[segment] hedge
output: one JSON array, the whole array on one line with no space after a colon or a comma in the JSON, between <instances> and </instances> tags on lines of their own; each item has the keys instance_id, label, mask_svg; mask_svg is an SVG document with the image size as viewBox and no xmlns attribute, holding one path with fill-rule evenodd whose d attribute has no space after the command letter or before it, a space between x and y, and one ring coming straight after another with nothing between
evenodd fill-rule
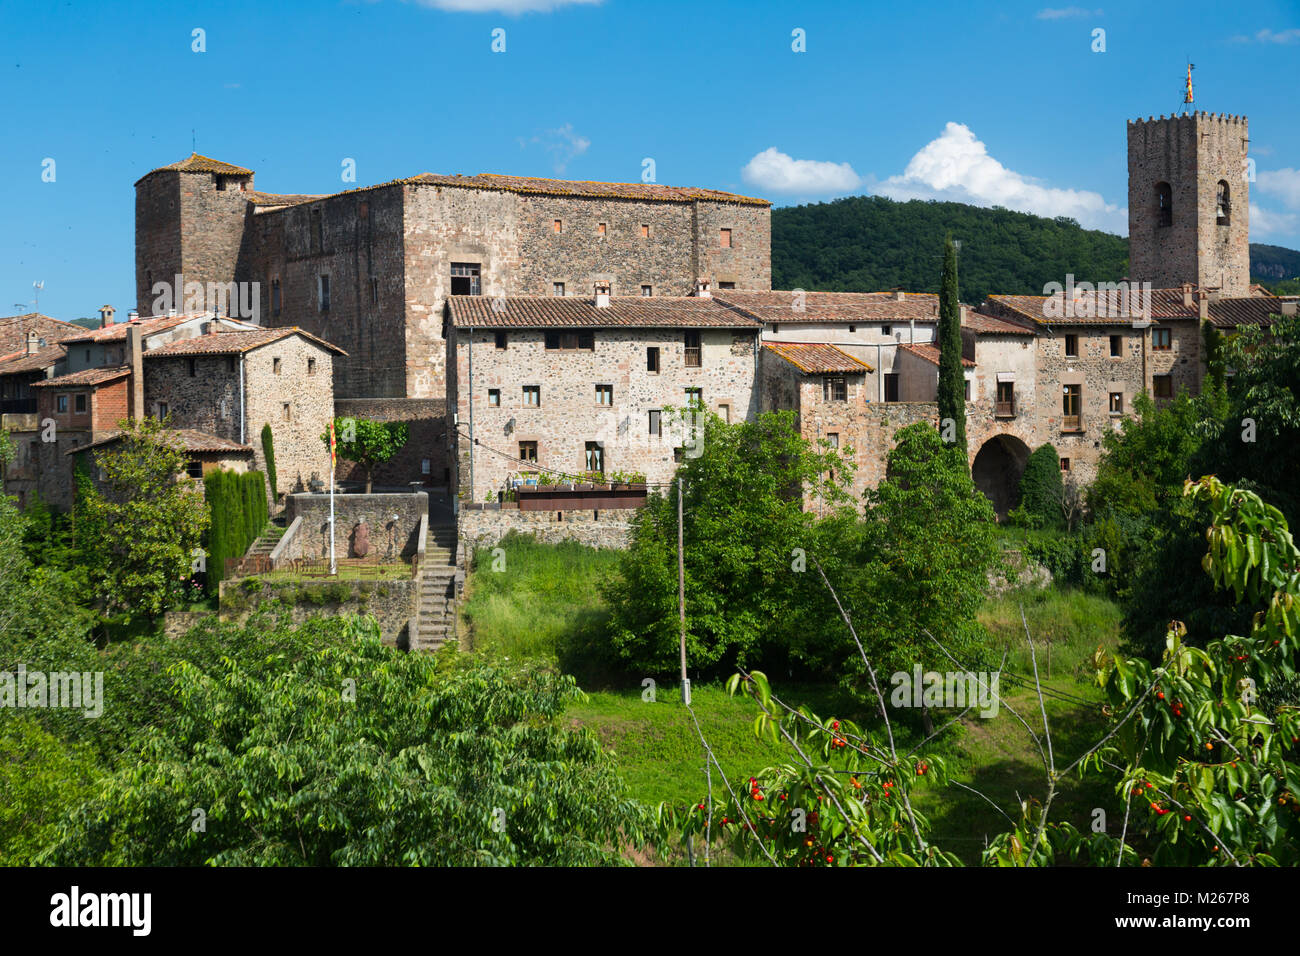
<instances>
[{"instance_id":1,"label":"hedge","mask_svg":"<svg viewBox=\"0 0 1300 956\"><path fill-rule=\"evenodd\" d=\"M236 473L220 469L209 472L204 478L205 496L211 516L206 553L206 579L208 592L215 595L224 576L226 558L241 558L267 525L269 516L264 475L260 472Z\"/></svg>"}]
</instances>

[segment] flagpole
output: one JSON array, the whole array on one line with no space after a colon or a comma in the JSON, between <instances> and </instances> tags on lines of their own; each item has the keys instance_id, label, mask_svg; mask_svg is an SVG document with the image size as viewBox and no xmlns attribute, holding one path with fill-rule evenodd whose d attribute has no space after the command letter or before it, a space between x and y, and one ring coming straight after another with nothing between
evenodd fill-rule
<instances>
[{"instance_id":1,"label":"flagpole","mask_svg":"<svg viewBox=\"0 0 1300 956\"><path fill-rule=\"evenodd\" d=\"M334 499L336 459L336 440L334 423L331 418L329 433L330 437L331 469L330 494L330 576L337 575L335 551L335 504Z\"/></svg>"}]
</instances>

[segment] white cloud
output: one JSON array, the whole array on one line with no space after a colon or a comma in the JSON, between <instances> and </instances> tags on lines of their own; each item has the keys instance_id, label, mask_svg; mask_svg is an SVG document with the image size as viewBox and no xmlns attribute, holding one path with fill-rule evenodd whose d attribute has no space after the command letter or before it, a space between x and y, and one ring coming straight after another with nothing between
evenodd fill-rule
<instances>
[{"instance_id":1,"label":"white cloud","mask_svg":"<svg viewBox=\"0 0 1300 956\"><path fill-rule=\"evenodd\" d=\"M1127 233L1127 209L1106 202L1098 192L1046 187L1004 166L988 154L987 147L963 124L949 122L940 136L929 143L913 156L902 175L892 176L876 187L875 193L897 200L926 199L954 201L983 206L998 206L1048 217L1064 216L1074 218L1086 228L1101 229L1121 235Z\"/></svg>"},{"instance_id":2,"label":"white cloud","mask_svg":"<svg viewBox=\"0 0 1300 956\"><path fill-rule=\"evenodd\" d=\"M522 149L530 145L538 145L551 155L553 167L557 173L563 173L569 162L585 153L592 143L589 139L575 133L572 124L568 123L563 126L529 138L519 138L518 142Z\"/></svg>"},{"instance_id":3,"label":"white cloud","mask_svg":"<svg viewBox=\"0 0 1300 956\"><path fill-rule=\"evenodd\" d=\"M1258 172L1256 186L1261 192L1278 197L1288 208L1300 210L1300 170L1289 168Z\"/></svg>"},{"instance_id":4,"label":"white cloud","mask_svg":"<svg viewBox=\"0 0 1300 956\"><path fill-rule=\"evenodd\" d=\"M1300 29L1294 28L1281 31L1276 33L1267 28L1259 31L1255 34L1255 39L1260 43L1289 44L1300 42Z\"/></svg>"},{"instance_id":5,"label":"white cloud","mask_svg":"<svg viewBox=\"0 0 1300 956\"><path fill-rule=\"evenodd\" d=\"M1049 20L1093 16L1103 16L1103 10L1093 10L1072 6L1064 8L1047 8L1037 11L1036 19Z\"/></svg>"},{"instance_id":6,"label":"white cloud","mask_svg":"<svg viewBox=\"0 0 1300 956\"><path fill-rule=\"evenodd\" d=\"M534 12L548 12L563 6L579 4L599 4L603 0L414 0L418 5L449 12L486 13L494 12L512 15Z\"/></svg>"},{"instance_id":7,"label":"white cloud","mask_svg":"<svg viewBox=\"0 0 1300 956\"><path fill-rule=\"evenodd\" d=\"M1300 215L1293 213L1278 213L1266 210L1251 202L1250 207L1250 238L1280 237L1289 238L1295 234L1300 223Z\"/></svg>"},{"instance_id":8,"label":"white cloud","mask_svg":"<svg viewBox=\"0 0 1300 956\"><path fill-rule=\"evenodd\" d=\"M848 163L800 159L795 159L772 146L752 158L742 169L742 177L746 182L773 193L789 193L801 195L817 195L848 192L862 186L862 180Z\"/></svg>"}]
</instances>

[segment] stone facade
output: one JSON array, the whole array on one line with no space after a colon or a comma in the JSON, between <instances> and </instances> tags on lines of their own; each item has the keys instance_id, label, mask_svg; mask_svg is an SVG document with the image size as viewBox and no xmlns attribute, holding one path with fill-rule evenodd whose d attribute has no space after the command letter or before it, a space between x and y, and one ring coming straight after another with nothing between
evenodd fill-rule
<instances>
[{"instance_id":1,"label":"stone facade","mask_svg":"<svg viewBox=\"0 0 1300 956\"><path fill-rule=\"evenodd\" d=\"M344 615L371 615L378 622L383 643L393 647L407 647L411 623L417 612L418 588L415 579L393 579L389 578L344 580L317 579L269 580L257 577L247 577L220 581L220 618L224 621L245 622L258 604L279 600L289 608L291 620L296 624L318 617L334 617Z\"/></svg>"},{"instance_id":2,"label":"stone facade","mask_svg":"<svg viewBox=\"0 0 1300 956\"><path fill-rule=\"evenodd\" d=\"M354 417L386 422L406 422L409 430L408 442L390 461L376 468L373 478L374 487L408 485L413 481L420 481L426 486L444 488L449 487L451 460L445 399L346 399L336 398L334 404L336 418ZM360 467L344 459L339 459L335 477L340 481L363 482L365 475Z\"/></svg>"},{"instance_id":3,"label":"stone facade","mask_svg":"<svg viewBox=\"0 0 1300 956\"><path fill-rule=\"evenodd\" d=\"M459 514L459 533L468 554L475 548L493 547L510 532L529 534L546 543L574 541L589 547L625 549L629 544L631 526L637 511L625 509L577 510L558 512L529 512L512 509L503 510L474 508L461 510Z\"/></svg>"},{"instance_id":4,"label":"stone facade","mask_svg":"<svg viewBox=\"0 0 1300 956\"><path fill-rule=\"evenodd\" d=\"M372 551L383 564L411 559L418 547L421 518L427 513L428 497L425 492L410 494L336 494L334 498L336 558L349 557L349 545L353 529L362 521L367 523ZM286 514L290 522L299 517L303 518L296 545L300 556L307 559L329 558L329 533L330 495L324 494L294 493L286 498Z\"/></svg>"},{"instance_id":5,"label":"stone facade","mask_svg":"<svg viewBox=\"0 0 1300 956\"><path fill-rule=\"evenodd\" d=\"M452 380L461 437L453 477L464 489L464 500L479 501L505 488L508 479L529 467L519 462L521 443L536 443L538 467L575 475L587 470L586 443L603 443L603 471L640 472L650 483L669 480L675 470L674 450L683 445L680 427L674 428L668 413L660 415L661 435L650 434L650 412L685 408L688 387L700 388L705 407L735 421L755 415L758 328L699 329L700 366L686 366L685 329L594 328L592 350L547 350L542 328L505 330L505 349L497 349L495 331L454 329L451 345L456 363ZM540 407L525 405L523 386L540 386ZM648 372L647 349L659 349L659 372ZM597 386L613 387L610 405L599 404ZM472 333L473 389L459 387L459 382L468 382ZM478 448L467 440L471 419Z\"/></svg>"},{"instance_id":6,"label":"stone facade","mask_svg":"<svg viewBox=\"0 0 1300 956\"><path fill-rule=\"evenodd\" d=\"M117 429L120 421L128 416L130 396L129 375L118 375L109 380L87 385L43 385L37 388L37 417L41 428L22 437L27 447L26 467L35 474L35 489L48 506L61 510L71 509L75 494L74 457L69 452L92 442ZM66 400L66 411L59 411L59 398ZM86 411L77 411L79 398Z\"/></svg>"},{"instance_id":7,"label":"stone facade","mask_svg":"<svg viewBox=\"0 0 1300 956\"><path fill-rule=\"evenodd\" d=\"M1218 288L1225 296L1249 295L1249 185L1247 171L1248 122L1245 116L1197 113L1128 122L1128 140L1130 269L1133 280L1151 282L1155 288L1171 288L1190 281L1198 286ZM1220 191L1227 188L1227 204L1219 205ZM1170 205L1161 210L1161 191Z\"/></svg>"}]
</instances>

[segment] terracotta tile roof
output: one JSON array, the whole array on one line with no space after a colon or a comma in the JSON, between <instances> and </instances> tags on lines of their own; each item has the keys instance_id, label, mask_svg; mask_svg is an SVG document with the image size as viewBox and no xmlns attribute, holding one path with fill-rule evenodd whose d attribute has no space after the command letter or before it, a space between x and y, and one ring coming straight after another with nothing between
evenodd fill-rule
<instances>
[{"instance_id":1,"label":"terracotta tile roof","mask_svg":"<svg viewBox=\"0 0 1300 956\"><path fill-rule=\"evenodd\" d=\"M173 316L159 316L139 319L135 321L118 322L103 328L88 330L82 329L79 334L63 340L67 344L71 345L125 341L127 327L134 326L140 329L143 338L172 328L185 322L198 318L211 318L211 313L194 313L179 313Z\"/></svg>"},{"instance_id":2,"label":"terracotta tile roof","mask_svg":"<svg viewBox=\"0 0 1300 956\"><path fill-rule=\"evenodd\" d=\"M65 357L66 353L65 345L55 343L30 354L22 352L0 357L0 375L6 375L39 371L49 368Z\"/></svg>"},{"instance_id":3,"label":"terracotta tile roof","mask_svg":"<svg viewBox=\"0 0 1300 956\"><path fill-rule=\"evenodd\" d=\"M923 343L918 344L900 344L898 348L912 353L932 364L938 366L940 362L940 349L933 344ZM962 367L974 368L976 363L972 360L963 357L961 361Z\"/></svg>"},{"instance_id":4,"label":"terracotta tile roof","mask_svg":"<svg viewBox=\"0 0 1300 956\"><path fill-rule=\"evenodd\" d=\"M250 176L254 173L246 168L192 153L190 157L152 170L143 177L137 183L153 173L170 170L188 173L206 173L237 176Z\"/></svg>"},{"instance_id":5,"label":"terracotta tile roof","mask_svg":"<svg viewBox=\"0 0 1300 956\"><path fill-rule=\"evenodd\" d=\"M26 351L26 332L34 331L48 344L62 341L85 332L84 327L53 318L39 313L29 313L21 315L0 317L0 355Z\"/></svg>"},{"instance_id":6,"label":"terracotta tile roof","mask_svg":"<svg viewBox=\"0 0 1300 956\"><path fill-rule=\"evenodd\" d=\"M1123 311L1119 294L1115 293L1109 304L1105 296L1099 301L1095 293L1082 295L1067 303L1062 293L1052 297L1037 295L990 295L981 308L987 312L1000 314L1016 320L1028 321L1040 326L1073 325L1131 326L1134 320L1142 320L1136 296L1132 299L1128 313ZM1153 290L1152 304L1155 317L1155 296ZM1099 307L1106 315L1098 316Z\"/></svg>"},{"instance_id":7,"label":"terracotta tile roof","mask_svg":"<svg viewBox=\"0 0 1300 956\"><path fill-rule=\"evenodd\" d=\"M179 429L164 429L161 433L188 453L229 453L252 454L253 450L250 446L194 429L183 428ZM114 431L88 444L69 449L64 454L73 454L110 444L119 440L124 434L120 431Z\"/></svg>"},{"instance_id":8,"label":"terracotta tile roof","mask_svg":"<svg viewBox=\"0 0 1300 956\"><path fill-rule=\"evenodd\" d=\"M344 350L297 327L281 327L241 331L224 330L171 342L145 352L143 357L151 359L180 356L238 354L278 341L293 335L299 335L338 355L347 355Z\"/></svg>"},{"instance_id":9,"label":"terracotta tile roof","mask_svg":"<svg viewBox=\"0 0 1300 956\"><path fill-rule=\"evenodd\" d=\"M294 205L326 198L326 194L278 194L256 191L249 191L245 194L250 202L258 206L275 207Z\"/></svg>"},{"instance_id":10,"label":"terracotta tile roof","mask_svg":"<svg viewBox=\"0 0 1300 956\"><path fill-rule=\"evenodd\" d=\"M493 298L486 296L450 296L447 300L453 326L460 328L600 328L612 327L643 328L671 327L684 328L735 327L758 331L758 322L710 298L692 297L611 296L609 307L597 308L593 298L570 296L545 296ZM500 312L494 309L494 302L502 303Z\"/></svg>"},{"instance_id":11,"label":"terracotta tile roof","mask_svg":"<svg viewBox=\"0 0 1300 956\"><path fill-rule=\"evenodd\" d=\"M820 373L864 373L873 371L873 367L833 345L822 343L802 343L766 342L763 346L777 356L791 363L802 372L811 374Z\"/></svg>"},{"instance_id":12,"label":"terracotta tile roof","mask_svg":"<svg viewBox=\"0 0 1300 956\"><path fill-rule=\"evenodd\" d=\"M129 366L117 366L113 367L101 367L86 369L31 384L33 388L45 387L90 386L103 384L131 374Z\"/></svg>"},{"instance_id":13,"label":"terracotta tile roof","mask_svg":"<svg viewBox=\"0 0 1300 956\"><path fill-rule=\"evenodd\" d=\"M715 294L715 298L743 311L766 324L803 323L900 322L912 320L927 322L937 322L938 296L930 293L906 293L901 301L891 292L862 293L722 290ZM796 311L796 305L801 303L804 311Z\"/></svg>"},{"instance_id":14,"label":"terracotta tile roof","mask_svg":"<svg viewBox=\"0 0 1300 956\"><path fill-rule=\"evenodd\" d=\"M1282 314L1289 302L1294 309L1295 298L1266 295L1252 295L1244 297L1231 297L1207 300L1208 318L1212 325L1222 328L1271 324L1271 316ZM1190 305L1184 303L1184 295L1182 289L1161 289L1152 291L1152 316L1158 319L1200 319L1200 305L1195 292Z\"/></svg>"},{"instance_id":15,"label":"terracotta tile roof","mask_svg":"<svg viewBox=\"0 0 1300 956\"><path fill-rule=\"evenodd\" d=\"M1033 329L1026 326L976 312L968 311L961 327L972 329L977 335L992 334L1010 334L1032 336L1036 334Z\"/></svg>"}]
</instances>

